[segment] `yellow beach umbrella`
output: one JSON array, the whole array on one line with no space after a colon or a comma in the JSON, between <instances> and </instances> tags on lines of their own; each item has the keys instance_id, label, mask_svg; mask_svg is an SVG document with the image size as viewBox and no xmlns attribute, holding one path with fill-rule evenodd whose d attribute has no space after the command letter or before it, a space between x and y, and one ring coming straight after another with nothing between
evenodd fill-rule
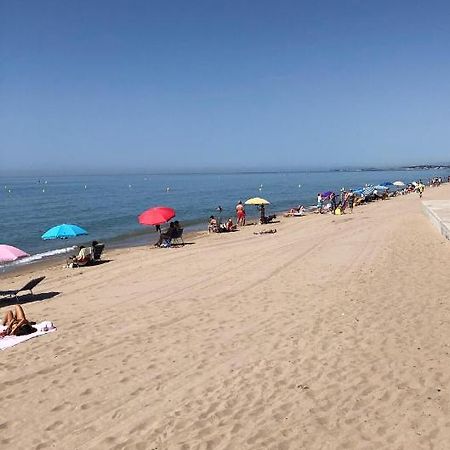
<instances>
[{"instance_id":1,"label":"yellow beach umbrella","mask_svg":"<svg viewBox=\"0 0 450 450\"><path fill-rule=\"evenodd\" d=\"M251 198L246 201L245 202L246 205L269 205L270 203L270 202L262 198L258 197L253 197L255 198Z\"/></svg>"}]
</instances>

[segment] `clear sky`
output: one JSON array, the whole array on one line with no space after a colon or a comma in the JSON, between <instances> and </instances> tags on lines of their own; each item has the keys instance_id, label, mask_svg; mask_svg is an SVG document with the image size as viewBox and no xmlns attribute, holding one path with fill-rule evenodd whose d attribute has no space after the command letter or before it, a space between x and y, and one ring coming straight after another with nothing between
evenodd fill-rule
<instances>
[{"instance_id":1,"label":"clear sky","mask_svg":"<svg viewBox=\"0 0 450 450\"><path fill-rule=\"evenodd\" d=\"M0 170L33 169L44 170L89 169L140 171L211 169L313 168L339 166L389 165L450 161L450 4L445 1L272 1L258 0L248 1L54 0L0 0Z\"/></svg>"}]
</instances>

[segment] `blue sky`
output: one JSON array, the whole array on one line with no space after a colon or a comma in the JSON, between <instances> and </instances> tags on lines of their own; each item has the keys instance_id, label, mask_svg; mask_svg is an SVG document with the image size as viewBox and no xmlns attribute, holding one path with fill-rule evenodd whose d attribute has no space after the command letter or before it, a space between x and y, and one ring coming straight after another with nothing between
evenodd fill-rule
<instances>
[{"instance_id":1,"label":"blue sky","mask_svg":"<svg viewBox=\"0 0 450 450\"><path fill-rule=\"evenodd\" d=\"M450 161L450 6L447 2L321 1L136 1L0 0L0 170L69 170L92 169L138 171L217 169L315 168L339 166L390 165Z\"/></svg>"}]
</instances>

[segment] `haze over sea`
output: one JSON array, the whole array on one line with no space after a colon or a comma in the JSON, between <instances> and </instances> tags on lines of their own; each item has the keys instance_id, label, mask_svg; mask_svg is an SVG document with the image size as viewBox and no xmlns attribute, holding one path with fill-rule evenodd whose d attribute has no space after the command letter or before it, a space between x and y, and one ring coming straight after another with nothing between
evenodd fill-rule
<instances>
[{"instance_id":1,"label":"haze over sea","mask_svg":"<svg viewBox=\"0 0 450 450\"><path fill-rule=\"evenodd\" d=\"M217 206L223 206L222 219L235 216L234 209L237 201L256 196L264 197L271 202L269 212L280 212L298 204L315 205L317 192L355 188L368 184L377 184L389 181L402 180L406 182L438 176L447 177L450 172L447 168L424 170L331 172L287 172L175 174L127 175L50 176L43 178L32 176L2 177L0 194L1 242L16 246L35 256L31 260L42 259L42 254L51 255L75 245L93 240L103 241L109 246L136 245L154 242L154 228L141 226L137 221L137 216L147 208L159 205L171 206L176 210L178 219L186 229L205 229L208 218L211 214L217 214ZM72 223L80 225L88 231L89 235L67 240L44 241L39 237L48 229L60 223ZM247 206L248 216L257 216L256 207Z\"/></svg>"}]
</instances>

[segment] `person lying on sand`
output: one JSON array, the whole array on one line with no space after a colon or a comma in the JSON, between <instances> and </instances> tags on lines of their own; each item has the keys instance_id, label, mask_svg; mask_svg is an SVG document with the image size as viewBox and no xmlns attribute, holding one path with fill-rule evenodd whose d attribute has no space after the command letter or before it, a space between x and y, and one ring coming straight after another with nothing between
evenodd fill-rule
<instances>
[{"instance_id":1,"label":"person lying on sand","mask_svg":"<svg viewBox=\"0 0 450 450\"><path fill-rule=\"evenodd\" d=\"M305 212L305 209L303 205L300 205L296 208L291 208L288 212L284 214L284 217L303 216Z\"/></svg>"},{"instance_id":2,"label":"person lying on sand","mask_svg":"<svg viewBox=\"0 0 450 450\"><path fill-rule=\"evenodd\" d=\"M20 305L16 305L14 311L10 310L5 313L2 324L3 326L7 326L6 330L0 333L0 337L12 335L20 336L30 334L37 331L34 327L31 326L30 322L26 319L24 311Z\"/></svg>"},{"instance_id":3,"label":"person lying on sand","mask_svg":"<svg viewBox=\"0 0 450 450\"><path fill-rule=\"evenodd\" d=\"M273 234L277 232L277 230L275 229L272 229L268 230L263 230L258 232L254 232L255 235L268 234Z\"/></svg>"}]
</instances>

